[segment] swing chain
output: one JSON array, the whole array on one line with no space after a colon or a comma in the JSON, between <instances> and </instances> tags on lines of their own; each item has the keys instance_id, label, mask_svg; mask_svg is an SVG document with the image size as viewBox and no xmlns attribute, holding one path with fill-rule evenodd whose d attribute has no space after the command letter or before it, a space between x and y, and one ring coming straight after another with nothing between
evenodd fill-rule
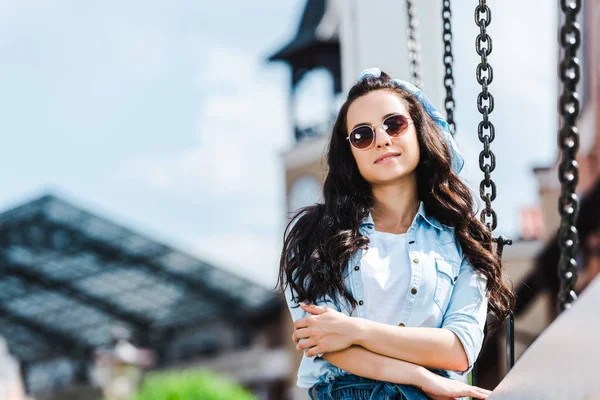
<instances>
[{"instance_id":1,"label":"swing chain","mask_svg":"<svg viewBox=\"0 0 600 400\"><path fill-rule=\"evenodd\" d=\"M562 119L562 124L558 134L558 144L561 151L561 161L558 168L558 175L561 186L561 193L558 206L561 217L561 223L558 238L558 244L561 250L558 273L560 281L560 288L558 296L559 312L569 308L577 297L573 289L577 278L577 265L576 256L579 245L578 233L575 225L579 211L578 197L575 192L578 181L578 164L576 160L576 154L579 147L579 137L576 121L579 115L580 105L576 87L580 79L580 63L576 53L581 43L581 33L579 25L576 21L577 15L581 8L581 0L561 0L560 4L565 20L559 31L559 39L563 52L563 58L560 63L558 73L563 85L563 91L559 98L559 109Z\"/></svg>"},{"instance_id":2,"label":"swing chain","mask_svg":"<svg viewBox=\"0 0 600 400\"><path fill-rule=\"evenodd\" d=\"M423 88L423 83L421 75L420 58L420 46L418 30L418 20L416 16L416 7L412 0L406 0L406 5L408 22L407 33L407 38L408 56L410 63L412 75L412 84L421 89Z\"/></svg>"},{"instance_id":3,"label":"swing chain","mask_svg":"<svg viewBox=\"0 0 600 400\"><path fill-rule=\"evenodd\" d=\"M486 4L486 0L480 0L475 9L475 22L480 29L480 33L476 36L476 52L481 57L481 61L477 67L476 72L476 76L478 83L482 86L482 90L477 99L477 106L478 110L482 115L482 120L479 124L478 129L478 137L483 145L483 150L480 154L479 159L479 167L484 174L484 178L480 185L480 197L485 202L485 206L480 215L481 220L492 232L497 226L497 216L491 204L495 199L497 194L495 182L491 179L491 172L493 172L496 166L496 158L490 147L495 137L495 127L489 120L489 114L493 113L494 105L494 97L489 91L489 86L492 82L493 78L493 70L491 64L489 64L487 58L492 52L492 38L487 34L486 29L491 22L491 10Z\"/></svg>"},{"instance_id":4,"label":"swing chain","mask_svg":"<svg viewBox=\"0 0 600 400\"><path fill-rule=\"evenodd\" d=\"M454 79L453 72L453 63L454 59L452 51L452 44L451 5L450 0L443 0L443 8L442 12L443 24L443 32L444 52L443 59L445 68L444 83L446 91L445 105L446 115L446 119L449 125L450 133L454 136L456 133L456 125L454 119L454 114L455 102L453 96Z\"/></svg>"}]
</instances>

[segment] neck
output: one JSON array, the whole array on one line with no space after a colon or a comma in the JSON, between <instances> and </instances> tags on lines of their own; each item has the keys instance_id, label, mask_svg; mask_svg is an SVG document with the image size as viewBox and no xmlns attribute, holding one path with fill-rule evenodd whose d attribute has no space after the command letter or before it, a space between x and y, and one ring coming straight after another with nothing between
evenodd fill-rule
<instances>
[{"instance_id":1,"label":"neck","mask_svg":"<svg viewBox=\"0 0 600 400\"><path fill-rule=\"evenodd\" d=\"M371 213L377 231L393 233L405 233L411 225L414 218L418 211L420 202L418 197L416 177L412 175L403 180L387 184L382 184L372 185L373 202Z\"/></svg>"}]
</instances>

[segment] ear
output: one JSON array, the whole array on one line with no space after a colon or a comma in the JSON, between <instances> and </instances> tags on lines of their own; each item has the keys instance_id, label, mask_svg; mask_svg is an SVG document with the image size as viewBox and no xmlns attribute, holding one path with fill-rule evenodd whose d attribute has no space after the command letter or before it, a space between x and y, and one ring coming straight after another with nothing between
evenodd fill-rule
<instances>
[{"instance_id":1,"label":"ear","mask_svg":"<svg viewBox=\"0 0 600 400\"><path fill-rule=\"evenodd\" d=\"M328 309L325 307L314 305L308 305L303 303L299 303L299 304L303 310L312 314L317 315L325 313Z\"/></svg>"}]
</instances>

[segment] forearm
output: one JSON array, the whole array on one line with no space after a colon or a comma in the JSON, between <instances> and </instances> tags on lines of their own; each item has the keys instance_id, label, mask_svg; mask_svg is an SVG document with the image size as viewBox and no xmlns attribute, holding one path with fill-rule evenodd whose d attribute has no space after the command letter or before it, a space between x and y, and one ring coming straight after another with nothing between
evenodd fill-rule
<instances>
[{"instance_id":1,"label":"forearm","mask_svg":"<svg viewBox=\"0 0 600 400\"><path fill-rule=\"evenodd\" d=\"M343 350L324 354L323 358L330 363L342 369L355 375L376 380L390 382L400 384L408 384L421 387L430 372L421 366L375 353L359 346L354 345Z\"/></svg>"},{"instance_id":2,"label":"forearm","mask_svg":"<svg viewBox=\"0 0 600 400\"><path fill-rule=\"evenodd\" d=\"M458 337L451 330L439 328L400 327L357 318L356 338L355 343L375 353L422 366L432 368L462 371L468 368L468 360L464 349Z\"/></svg>"}]
</instances>

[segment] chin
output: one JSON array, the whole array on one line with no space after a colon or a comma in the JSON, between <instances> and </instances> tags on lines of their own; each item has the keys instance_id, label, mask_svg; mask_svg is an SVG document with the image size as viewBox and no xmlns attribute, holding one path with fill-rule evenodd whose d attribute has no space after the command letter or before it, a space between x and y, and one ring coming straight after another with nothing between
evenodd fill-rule
<instances>
[{"instance_id":1,"label":"chin","mask_svg":"<svg viewBox=\"0 0 600 400\"><path fill-rule=\"evenodd\" d=\"M405 179L412 175L412 171L408 171L404 169L402 170L390 171L386 171L386 173L381 173L371 175L367 181L372 184L387 184L392 183L396 181Z\"/></svg>"}]
</instances>

